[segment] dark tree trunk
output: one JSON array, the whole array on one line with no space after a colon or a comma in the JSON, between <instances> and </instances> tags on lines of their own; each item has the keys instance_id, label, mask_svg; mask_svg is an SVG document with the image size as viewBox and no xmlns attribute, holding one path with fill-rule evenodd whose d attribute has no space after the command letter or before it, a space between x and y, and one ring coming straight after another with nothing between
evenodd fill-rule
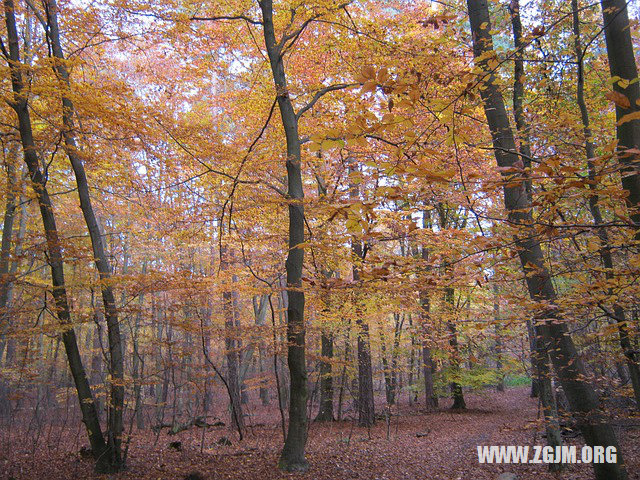
<instances>
[{"instance_id":1,"label":"dark tree trunk","mask_svg":"<svg viewBox=\"0 0 640 480\"><path fill-rule=\"evenodd\" d=\"M589 208L593 218L600 246L600 257L605 270L605 278L610 281L614 281L614 269L609 237L607 229L602 227L603 219L598 202L599 198L596 189L596 169L592 160L596 155L591 132L589 115L584 95L584 71L583 66L579 16L577 0L572 0L574 44L578 72L577 77L577 101L580 111L585 141L585 150L590 186L593 192L588 199ZM613 315L610 315L610 321L618 326L619 342L626 359L637 408L640 409L640 371L637 355L630 342L628 327L626 321L626 313L618 302L613 303ZM614 292L611 287L606 291L610 297L614 299ZM619 139L623 138L619 131L618 133Z\"/></svg>"},{"instance_id":2,"label":"dark tree trunk","mask_svg":"<svg viewBox=\"0 0 640 480\"><path fill-rule=\"evenodd\" d=\"M464 399L463 388L457 379L460 375L460 356L456 325L454 321L448 319L447 324L447 328L449 332L449 344L451 348L451 363L454 379L450 384L451 391L453 400L452 409L457 410L461 410L466 409L466 403ZM454 305L454 296L455 290L449 287L445 289L445 303L450 310L448 315L453 315Z\"/></svg>"},{"instance_id":3,"label":"dark tree trunk","mask_svg":"<svg viewBox=\"0 0 640 480\"><path fill-rule=\"evenodd\" d=\"M237 346L237 334L236 323L237 319L236 302L234 301L232 289L229 288L223 292L223 311L225 322L225 351L227 366L227 379L230 401L231 421L234 428L240 430L244 430L244 420L242 410L241 394L239 378L239 352ZM221 271L228 271L229 267L229 254L227 246L223 246L220 259Z\"/></svg>"},{"instance_id":4,"label":"dark tree trunk","mask_svg":"<svg viewBox=\"0 0 640 480\"><path fill-rule=\"evenodd\" d=\"M562 437L559 427L558 414L552 390L552 380L548 356L542 347L542 342L537 339L532 323L528 320L527 324L530 340L532 368L534 372L532 386L532 394L534 388L538 388L539 399L543 410L548 445L554 447L562 445ZM532 156L523 105L524 97L524 83L525 75L523 57L523 52L525 45L522 36L522 27L520 13L519 0L512 0L509 7L510 11L514 42L516 49L514 71L514 90L513 94L514 114L516 125L516 131L521 137L519 148L521 159L525 168L530 168ZM528 202L532 203L532 186L526 170L524 181ZM552 471L558 471L562 468L561 464L551 463L548 468Z\"/></svg>"},{"instance_id":5,"label":"dark tree trunk","mask_svg":"<svg viewBox=\"0 0 640 480\"><path fill-rule=\"evenodd\" d=\"M144 375L144 357L139 347L139 334L142 322L142 318L144 305L144 291L139 293L138 304L138 309L136 316L132 338L133 355L132 364L132 377L134 384L133 392L134 396L134 413L136 421L136 425L137 429L142 430L144 426L142 379ZM142 268L142 275L147 274L147 259L144 258Z\"/></svg>"},{"instance_id":6,"label":"dark tree trunk","mask_svg":"<svg viewBox=\"0 0 640 480\"><path fill-rule=\"evenodd\" d=\"M495 282L493 285L494 300L493 309L494 307L495 337L496 370L499 378L497 379L496 389L499 393L505 391L503 366L502 361L502 328L500 314L499 291L498 286Z\"/></svg>"},{"instance_id":7,"label":"dark tree trunk","mask_svg":"<svg viewBox=\"0 0 640 480\"><path fill-rule=\"evenodd\" d=\"M606 43L611 77L616 77L629 83L624 86L617 82L613 84L614 91L625 97L628 104L624 106L623 101L616 102L616 125L619 161L621 165L622 187L629 192L627 202L631 212L631 218L636 229L635 235L636 240L640 240L640 175L637 170L637 166L640 161L640 118L620 123L624 116L640 110L640 85L637 80L638 75L631 36L631 27L629 21L626 0L601 0ZM633 153L628 153L627 149L634 149Z\"/></svg>"},{"instance_id":8,"label":"dark tree trunk","mask_svg":"<svg viewBox=\"0 0 640 480\"><path fill-rule=\"evenodd\" d=\"M323 359L320 365L320 399L319 412L315 420L318 421L334 421L333 406L333 380L331 359L333 359L333 334L322 331L321 338L321 354Z\"/></svg>"},{"instance_id":9,"label":"dark tree trunk","mask_svg":"<svg viewBox=\"0 0 640 480\"><path fill-rule=\"evenodd\" d=\"M358 425L369 427L375 423L375 409L373 389L373 379L369 329L368 323L362 319L357 292L353 292L356 315L355 321L357 337L358 390L357 399ZM351 247L353 259L352 274L354 284L359 286L361 280L360 269L365 254L362 240L354 236L351 240ZM358 200L360 196L359 186L351 181L349 187L349 197L354 200ZM348 170L350 174L358 168L353 164L353 160L349 160Z\"/></svg>"},{"instance_id":10,"label":"dark tree trunk","mask_svg":"<svg viewBox=\"0 0 640 480\"><path fill-rule=\"evenodd\" d=\"M373 380L370 348L369 325L362 319L358 308L356 308L357 351L358 369L358 394L357 398L358 418L358 425L368 427L373 425L375 421L375 411L373 389ZM361 241L353 239L352 242L352 251L356 259L353 268L353 280L356 285L360 282L360 272L359 267L356 262L361 261L363 257L363 249Z\"/></svg>"},{"instance_id":11,"label":"dark tree trunk","mask_svg":"<svg viewBox=\"0 0 640 480\"><path fill-rule=\"evenodd\" d=\"M536 342L535 330L534 329L532 320L527 320L526 323L530 349L531 373L531 383L530 398L539 398L540 388L538 374L536 370L535 360Z\"/></svg>"},{"instance_id":12,"label":"dark tree trunk","mask_svg":"<svg viewBox=\"0 0 640 480\"><path fill-rule=\"evenodd\" d=\"M6 156L7 180L7 193L2 233L2 238L0 252L0 361L4 352L7 331L10 327L8 307L9 292L13 281L9 273L11 248L13 237L13 229L16 209L17 187L16 159L17 151L15 144L11 144ZM0 382L0 416L7 416L11 410L11 401L9 397L9 382L3 378ZM6 362L5 367L11 366Z\"/></svg>"},{"instance_id":13,"label":"dark tree trunk","mask_svg":"<svg viewBox=\"0 0 640 480\"><path fill-rule=\"evenodd\" d=\"M422 335L422 353L423 373L425 388L425 409L429 410L436 410L438 407L438 398L435 392L433 376L435 372L435 366L432 358L431 349L432 334L429 329L432 325L429 325L430 319L430 300L429 293L425 288L421 288L420 293L420 304L421 306L420 315ZM428 259L428 250L422 246L421 251L421 257L425 263ZM427 215L426 211L423 215Z\"/></svg>"},{"instance_id":14,"label":"dark tree trunk","mask_svg":"<svg viewBox=\"0 0 640 480\"><path fill-rule=\"evenodd\" d=\"M613 446L619 454L617 463L593 464L597 480L621 480L627 477L615 432L600 410L598 397L592 386L585 380L587 376L582 361L568 332L566 323L556 309L556 293L544 261L542 249L532 227L531 203L526 187L526 178L520 174L521 182L515 183L512 177L503 187L505 206L512 224L521 226L523 231L516 238L518 253L525 276L530 296L533 301L546 303L550 307L539 313L535 329L542 343L541 348L550 354L555 370L569 401L571 410L577 420L586 443L591 446ZM496 76L488 65L489 61L494 56L487 0L467 0L475 57L481 57L475 62L484 73L483 87L480 91L493 142L497 162L500 167L518 167L519 157L501 93L496 82Z\"/></svg>"},{"instance_id":15,"label":"dark tree trunk","mask_svg":"<svg viewBox=\"0 0 640 480\"><path fill-rule=\"evenodd\" d=\"M380 329L379 333L380 335L381 354L381 358L383 369L383 374L385 386L385 393L386 401L387 405L393 405L395 402L395 388L393 382L392 374L387 355L387 350L386 341L383 329Z\"/></svg>"},{"instance_id":16,"label":"dark tree trunk","mask_svg":"<svg viewBox=\"0 0 640 480\"><path fill-rule=\"evenodd\" d=\"M304 242L304 197L301 167L301 144L298 132L298 119L289 96L283 59L282 45L277 41L274 28L272 0L259 0L262 15L264 38L276 91L278 105L286 137L287 196L289 203L289 248L286 263L287 289L288 297L287 320L288 364L290 375L290 388L289 421L287 436L279 461L279 467L286 471L307 471L308 465L305 455L308 422L306 408L308 394L305 352L305 335L304 314L305 296L302 290L302 272L304 257L304 249L298 246Z\"/></svg>"},{"instance_id":17,"label":"dark tree trunk","mask_svg":"<svg viewBox=\"0 0 640 480\"><path fill-rule=\"evenodd\" d=\"M75 137L74 115L75 109L71 99L62 93L63 120L64 126L63 132L65 149L75 174L81 209L90 235L96 268L99 274L108 335L109 350L110 396L108 406L108 431L107 435L109 452L99 460L109 462L108 471L118 471L124 468L121 450L123 427L124 391L124 363L118 315L113 289L110 283L111 269L106 253L103 239L90 198L88 182ZM61 44L57 15L58 8L55 0L47 0L46 7L48 26L47 33L55 59L54 68L60 82L61 93L70 88L70 81Z\"/></svg>"},{"instance_id":18,"label":"dark tree trunk","mask_svg":"<svg viewBox=\"0 0 640 480\"><path fill-rule=\"evenodd\" d=\"M52 292L54 298L57 317L65 329L62 333L62 339L77 392L83 419L89 438L93 454L97 461L97 469L108 470L109 466L106 460L107 446L102 433L89 384L78 348L76 336L72 324L65 284L62 251L52 204L40 166L34 141L28 105L28 93L24 84L21 69L19 41L15 17L13 0L4 0L4 7L10 56L8 60L14 97L11 101L11 106L17 114L19 129L25 162L28 168L30 178L40 209L47 246L48 262L50 266L53 286Z\"/></svg>"}]
</instances>

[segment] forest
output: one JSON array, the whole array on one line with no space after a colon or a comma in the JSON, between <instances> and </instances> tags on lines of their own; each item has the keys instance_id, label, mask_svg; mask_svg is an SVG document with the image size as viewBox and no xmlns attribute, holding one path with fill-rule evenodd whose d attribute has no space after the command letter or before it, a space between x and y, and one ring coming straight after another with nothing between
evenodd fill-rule
<instances>
[{"instance_id":1,"label":"forest","mask_svg":"<svg viewBox=\"0 0 640 480\"><path fill-rule=\"evenodd\" d=\"M640 51L640 4L629 0L163 0L4 0L0 25L1 139L0 206L0 479L249 479L640 480L640 86L635 55Z\"/></svg>"}]
</instances>

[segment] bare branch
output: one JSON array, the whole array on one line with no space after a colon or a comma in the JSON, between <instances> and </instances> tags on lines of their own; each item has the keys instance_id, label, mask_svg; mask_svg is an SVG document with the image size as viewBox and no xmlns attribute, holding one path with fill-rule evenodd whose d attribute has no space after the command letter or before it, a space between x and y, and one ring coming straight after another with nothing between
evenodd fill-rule
<instances>
[{"instance_id":1,"label":"bare branch","mask_svg":"<svg viewBox=\"0 0 640 480\"><path fill-rule=\"evenodd\" d=\"M226 20L230 21L239 20L243 20L250 24L257 25L262 25L262 22L257 20L252 19L244 15L237 15L233 16L221 15L223 16L202 17L198 16L194 16L189 19L195 21L213 21Z\"/></svg>"},{"instance_id":2,"label":"bare branch","mask_svg":"<svg viewBox=\"0 0 640 480\"><path fill-rule=\"evenodd\" d=\"M296 119L299 119L304 113L312 108L317 102L321 98L326 94L330 92L344 89L359 85L358 83L352 83L346 84L345 82L341 84L334 84L317 91L311 101L306 105L300 109L300 110L296 115Z\"/></svg>"}]
</instances>

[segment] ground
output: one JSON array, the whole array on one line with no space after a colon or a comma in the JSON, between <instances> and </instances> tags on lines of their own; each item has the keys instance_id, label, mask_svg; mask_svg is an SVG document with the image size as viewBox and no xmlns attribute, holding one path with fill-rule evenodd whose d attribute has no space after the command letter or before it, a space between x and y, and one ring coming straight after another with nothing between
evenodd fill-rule
<instances>
[{"instance_id":1,"label":"ground","mask_svg":"<svg viewBox=\"0 0 640 480\"><path fill-rule=\"evenodd\" d=\"M54 428L41 432L37 440L35 432L21 438L16 430L3 432L0 450L0 478L20 480L27 479L180 479L193 472L199 472L204 479L267 480L285 478L324 480L354 479L373 480L425 479L446 480L494 480L502 472L514 472L520 480L576 480L594 478L590 465L572 465L560 474L549 473L545 465L479 465L476 445L544 445L539 424L537 400L529 398L527 388L510 388L504 393L490 392L468 395L466 413L453 413L445 408L435 413L420 412L420 405L408 406L405 398L389 420L380 420L372 429L360 428L350 421L311 425L307 450L310 469L305 475L281 473L276 467L282 440L282 431L276 406L256 408L251 418L254 427L250 428L244 441L238 443L236 435L225 426L206 429L203 444L202 428L193 428L173 436L150 432L133 434L128 455L128 470L118 475L100 476L93 473L91 460L79 454L84 441L84 432L78 428L70 435ZM640 418L614 420L631 480L640 478ZM231 446L215 445L224 436L233 441ZM181 451L169 447L170 442L181 442ZM581 436L567 441L582 446Z\"/></svg>"}]
</instances>

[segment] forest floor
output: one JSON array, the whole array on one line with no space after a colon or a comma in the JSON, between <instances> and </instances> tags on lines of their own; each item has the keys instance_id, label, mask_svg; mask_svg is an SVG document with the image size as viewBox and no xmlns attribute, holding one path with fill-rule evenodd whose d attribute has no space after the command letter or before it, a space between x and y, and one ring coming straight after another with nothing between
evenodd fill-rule
<instances>
[{"instance_id":1,"label":"forest floor","mask_svg":"<svg viewBox=\"0 0 640 480\"><path fill-rule=\"evenodd\" d=\"M593 478L592 467L588 465L571 465L561 474L551 474L543 464L503 465L478 464L477 445L544 445L538 418L538 401L529 397L527 388L517 386L502 393L488 392L467 395L467 411L455 413L444 408L434 413L421 413L419 404L410 406L404 400L389 422L380 419L372 429L359 428L351 421L311 424L306 454L311 466L305 475L281 473L276 466L282 442L282 433L277 406L256 407L251 418L253 425L242 442L226 427L207 428L203 444L202 428L192 428L170 437L165 430L159 436L151 431L133 434L128 457L128 470L117 475L101 476L92 473L93 462L79 454L84 438L82 430L67 435L50 432L42 435L35 448L32 438L19 439L20 431L3 432L0 448L0 478L20 480L27 479L182 479L189 473L198 472L206 479L235 479L266 480L286 478L325 480L352 479L381 480L385 479L494 480L503 472L513 472L519 480L573 480ZM640 479L640 419L616 419L616 427L631 480ZM566 440L568 444L578 445L578 459L583 443L581 437ZM234 443L230 446L217 446L217 441L224 436ZM181 451L169 447L170 442L181 442Z\"/></svg>"}]
</instances>

